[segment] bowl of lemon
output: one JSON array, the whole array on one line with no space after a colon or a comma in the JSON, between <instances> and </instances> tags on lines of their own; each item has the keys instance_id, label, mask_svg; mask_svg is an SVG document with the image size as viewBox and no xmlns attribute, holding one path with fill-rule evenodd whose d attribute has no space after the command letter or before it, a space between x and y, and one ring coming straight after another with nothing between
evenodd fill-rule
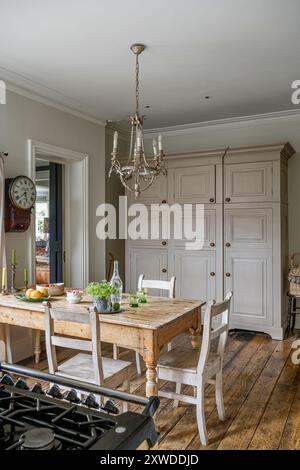
<instances>
[{"instance_id":1,"label":"bowl of lemon","mask_svg":"<svg viewBox=\"0 0 300 470\"><path fill-rule=\"evenodd\" d=\"M45 287L40 287L38 288L31 288L27 289L25 293L20 294L16 294L16 298L23 301L32 302L42 302L48 300L49 300L50 297L48 291Z\"/></svg>"}]
</instances>

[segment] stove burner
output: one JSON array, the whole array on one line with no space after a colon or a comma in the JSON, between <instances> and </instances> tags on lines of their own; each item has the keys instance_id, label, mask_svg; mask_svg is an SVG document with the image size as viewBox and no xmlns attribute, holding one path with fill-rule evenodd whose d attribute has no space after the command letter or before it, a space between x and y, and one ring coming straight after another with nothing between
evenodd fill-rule
<instances>
[{"instance_id":1,"label":"stove burner","mask_svg":"<svg viewBox=\"0 0 300 470\"><path fill-rule=\"evenodd\" d=\"M26 432L20 436L20 441L22 442L21 447L22 450L50 450L55 448L55 435L51 429L43 428L35 428Z\"/></svg>"}]
</instances>

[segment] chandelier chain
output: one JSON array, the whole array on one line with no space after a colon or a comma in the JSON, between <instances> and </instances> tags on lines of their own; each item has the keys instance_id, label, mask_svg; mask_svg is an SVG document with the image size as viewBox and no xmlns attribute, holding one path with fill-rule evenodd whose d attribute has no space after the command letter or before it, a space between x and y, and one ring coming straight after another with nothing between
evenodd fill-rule
<instances>
[{"instance_id":1,"label":"chandelier chain","mask_svg":"<svg viewBox=\"0 0 300 470\"><path fill-rule=\"evenodd\" d=\"M136 91L135 89L136 95L136 114L139 114L139 65L138 54L136 54Z\"/></svg>"}]
</instances>

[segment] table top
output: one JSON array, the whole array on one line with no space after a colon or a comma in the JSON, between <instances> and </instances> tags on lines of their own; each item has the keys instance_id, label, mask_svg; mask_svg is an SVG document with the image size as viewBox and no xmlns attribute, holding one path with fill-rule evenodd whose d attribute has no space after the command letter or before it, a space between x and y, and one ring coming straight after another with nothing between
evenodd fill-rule
<instances>
[{"instance_id":1,"label":"table top","mask_svg":"<svg viewBox=\"0 0 300 470\"><path fill-rule=\"evenodd\" d=\"M174 322L181 317L205 305L205 301L200 300L180 299L172 299L161 297L148 297L148 303L144 304L139 304L139 307L133 308L129 306L129 296L124 293L122 303L122 310L120 313L108 314L99 314L99 318L101 322L115 324L119 324L149 329L157 329L161 327ZM17 299L14 295L0 296L0 324L1 322L1 307L12 309L29 311L31 314L44 312L44 308L41 302L28 302ZM80 303L76 304L69 304L65 296L53 297L50 300L51 306L56 309L69 311L75 313L87 313L87 309L92 305L91 296L84 294Z\"/></svg>"}]
</instances>

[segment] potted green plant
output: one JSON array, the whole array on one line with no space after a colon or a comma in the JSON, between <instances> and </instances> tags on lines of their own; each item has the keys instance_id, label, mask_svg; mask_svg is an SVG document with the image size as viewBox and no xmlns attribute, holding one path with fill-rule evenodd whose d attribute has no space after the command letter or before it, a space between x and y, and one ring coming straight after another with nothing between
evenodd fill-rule
<instances>
[{"instance_id":1,"label":"potted green plant","mask_svg":"<svg viewBox=\"0 0 300 470\"><path fill-rule=\"evenodd\" d=\"M93 299L94 306L96 307L98 313L109 313L111 310L111 296L117 293L117 289L104 279L102 282L92 282L87 286L86 291Z\"/></svg>"}]
</instances>

